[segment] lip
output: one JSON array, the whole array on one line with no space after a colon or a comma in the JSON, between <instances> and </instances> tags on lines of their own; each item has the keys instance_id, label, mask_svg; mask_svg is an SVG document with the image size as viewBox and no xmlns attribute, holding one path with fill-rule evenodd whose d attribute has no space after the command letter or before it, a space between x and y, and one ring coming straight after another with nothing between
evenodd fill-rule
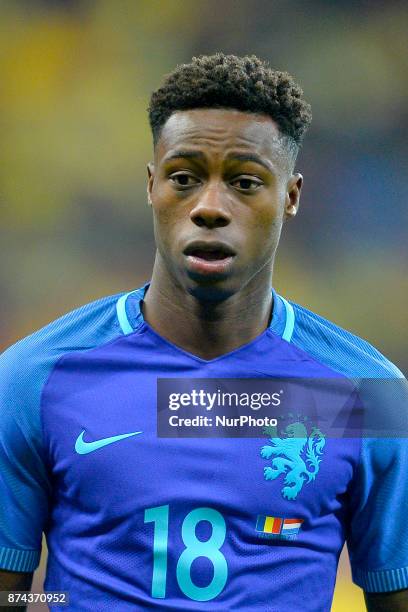
<instances>
[{"instance_id":1,"label":"lip","mask_svg":"<svg viewBox=\"0 0 408 612\"><path fill-rule=\"evenodd\" d=\"M227 274L233 262L234 256L228 256L219 260L207 260L191 255L187 255L187 267L190 272L202 275L223 275Z\"/></svg>"},{"instance_id":2,"label":"lip","mask_svg":"<svg viewBox=\"0 0 408 612\"><path fill-rule=\"evenodd\" d=\"M226 275L231 267L236 254L234 250L229 244L218 241L193 241L187 245L183 252L187 262L187 269L192 275L196 274L202 276L221 276ZM220 251L224 256L219 259L204 259L194 253L201 252L210 252Z\"/></svg>"},{"instance_id":3,"label":"lip","mask_svg":"<svg viewBox=\"0 0 408 612\"><path fill-rule=\"evenodd\" d=\"M183 251L184 254L188 256L193 254L194 251L207 251L205 252L221 251L227 255L225 256L235 256L236 253L232 247L227 243L222 242L218 241L207 241L200 240L196 241L193 241L188 244Z\"/></svg>"}]
</instances>

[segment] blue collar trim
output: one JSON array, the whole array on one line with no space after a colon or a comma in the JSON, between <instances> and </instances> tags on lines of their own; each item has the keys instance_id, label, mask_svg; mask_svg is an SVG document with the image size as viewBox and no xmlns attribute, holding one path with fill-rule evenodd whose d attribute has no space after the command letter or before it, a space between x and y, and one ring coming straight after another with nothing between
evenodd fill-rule
<instances>
[{"instance_id":1,"label":"blue collar trim","mask_svg":"<svg viewBox=\"0 0 408 612\"><path fill-rule=\"evenodd\" d=\"M150 282L139 288L123 295L118 299L116 307L118 320L123 334L127 335L132 333L138 329L143 323L143 317L140 305L149 286ZM272 320L269 329L274 333L290 343L293 334L295 321L295 315L293 307L286 299L276 293L272 287L273 303L273 309Z\"/></svg>"}]
</instances>

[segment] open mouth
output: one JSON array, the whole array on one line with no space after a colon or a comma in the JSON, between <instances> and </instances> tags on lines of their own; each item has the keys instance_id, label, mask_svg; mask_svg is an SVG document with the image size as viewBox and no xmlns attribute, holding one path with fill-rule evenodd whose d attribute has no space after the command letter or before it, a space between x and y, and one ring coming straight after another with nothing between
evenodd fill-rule
<instances>
[{"instance_id":1,"label":"open mouth","mask_svg":"<svg viewBox=\"0 0 408 612\"><path fill-rule=\"evenodd\" d=\"M197 249L193 249L189 255L201 259L208 261L212 261L221 260L226 258L230 256L225 251L219 250L208 251Z\"/></svg>"},{"instance_id":2,"label":"open mouth","mask_svg":"<svg viewBox=\"0 0 408 612\"><path fill-rule=\"evenodd\" d=\"M228 244L219 242L214 242L196 241L189 244L183 251L185 255L192 256L211 261L224 259L228 257L235 256L235 252Z\"/></svg>"},{"instance_id":3,"label":"open mouth","mask_svg":"<svg viewBox=\"0 0 408 612\"><path fill-rule=\"evenodd\" d=\"M187 258L189 272L203 275L214 274L225 274L230 266L236 254L234 250L227 244L212 242L196 242L190 244L183 252Z\"/></svg>"}]
</instances>

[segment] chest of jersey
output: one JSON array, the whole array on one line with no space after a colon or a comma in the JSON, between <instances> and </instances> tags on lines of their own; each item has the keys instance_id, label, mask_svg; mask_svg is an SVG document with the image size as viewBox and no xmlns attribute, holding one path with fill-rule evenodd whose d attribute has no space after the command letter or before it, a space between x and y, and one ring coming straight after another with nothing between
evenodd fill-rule
<instances>
[{"instance_id":1,"label":"chest of jersey","mask_svg":"<svg viewBox=\"0 0 408 612\"><path fill-rule=\"evenodd\" d=\"M148 343L144 345L117 346L66 358L56 368L45 389L42 408L44 435L54 492L53 506L48 536L50 549L74 551L54 561L72 572L80 565L92 568L108 566L111 579L127 587L130 596L145 602L172 597L172 601L188 602L213 602L225 607L225 596L239 604L244 582L246 592L253 591L250 580L262 594L274 587L267 582L273 568L281 573L287 563L293 569L303 567L302 580L308 581L309 589L319 591L318 564L329 565L334 579L337 559L344 540L347 493L358 457L357 441L326 439L323 448L316 448L314 441L282 440L280 445L267 438L213 438L201 439L161 438L157 437L157 378L165 376L191 377L257 376L261 368L263 375L282 376L294 373L295 364L263 357L262 347L257 347L256 360L244 359L207 364L188 360L183 354L152 351ZM314 449L318 469L311 467L310 454ZM310 554L307 573L303 570L307 550ZM240 587L235 594L229 586L239 583Z\"/></svg>"}]
</instances>

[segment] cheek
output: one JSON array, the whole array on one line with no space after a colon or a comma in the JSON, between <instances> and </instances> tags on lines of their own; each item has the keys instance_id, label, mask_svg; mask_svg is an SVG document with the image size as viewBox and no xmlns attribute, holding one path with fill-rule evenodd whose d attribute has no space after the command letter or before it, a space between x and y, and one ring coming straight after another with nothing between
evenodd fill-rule
<instances>
[{"instance_id":1,"label":"cheek","mask_svg":"<svg viewBox=\"0 0 408 612\"><path fill-rule=\"evenodd\" d=\"M159 202L161 200L155 200L155 204L153 206L153 215L154 233L157 246L162 247L167 252L171 251L175 246L178 239L178 235L183 224L183 218L181 214L180 207L173 206Z\"/></svg>"},{"instance_id":2,"label":"cheek","mask_svg":"<svg viewBox=\"0 0 408 612\"><path fill-rule=\"evenodd\" d=\"M157 225L164 226L168 228L180 221L185 213L183 210L183 203L174 193L170 186L164 181L159 181L153 193L153 212Z\"/></svg>"},{"instance_id":3,"label":"cheek","mask_svg":"<svg viewBox=\"0 0 408 612\"><path fill-rule=\"evenodd\" d=\"M155 225L158 229L162 227L167 231L174 221L176 211L175 207L169 204L169 199L165 197L166 195L163 189L159 189L155 192L154 196L153 213Z\"/></svg>"},{"instance_id":4,"label":"cheek","mask_svg":"<svg viewBox=\"0 0 408 612\"><path fill-rule=\"evenodd\" d=\"M276 247L280 235L282 224L282 214L283 208L269 200L261 206L256 207L252 212L251 219L248 218L247 229L252 238L251 242L254 249L258 251L264 249L269 249Z\"/></svg>"},{"instance_id":5,"label":"cheek","mask_svg":"<svg viewBox=\"0 0 408 612\"><path fill-rule=\"evenodd\" d=\"M155 225L159 228L160 227L164 227L168 228L171 224L174 217L172 213L169 208L163 207L159 207L155 206L153 212Z\"/></svg>"},{"instance_id":6,"label":"cheek","mask_svg":"<svg viewBox=\"0 0 408 612\"><path fill-rule=\"evenodd\" d=\"M254 229L251 248L255 258L263 260L267 260L275 251L279 242L281 230L281 224L276 218L273 220L260 220L256 228Z\"/></svg>"}]
</instances>

